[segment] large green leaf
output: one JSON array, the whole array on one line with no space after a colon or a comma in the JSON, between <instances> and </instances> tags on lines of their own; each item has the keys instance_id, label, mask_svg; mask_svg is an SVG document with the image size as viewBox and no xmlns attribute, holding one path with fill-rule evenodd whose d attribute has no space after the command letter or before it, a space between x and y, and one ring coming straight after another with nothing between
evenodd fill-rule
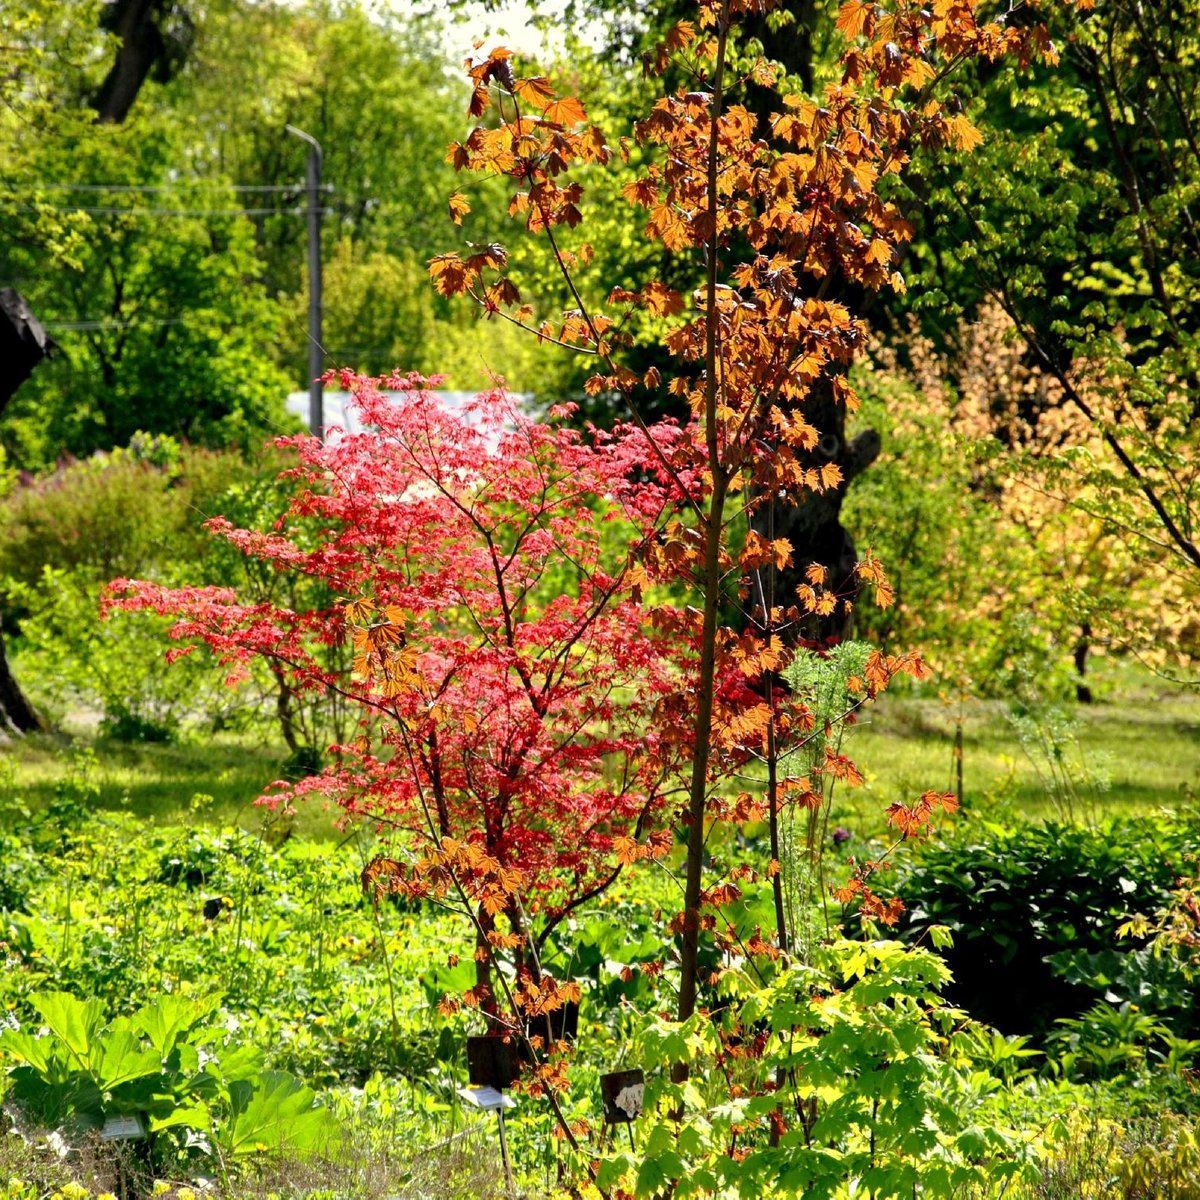
<instances>
[{"instance_id":1,"label":"large green leaf","mask_svg":"<svg viewBox=\"0 0 1200 1200\"><path fill-rule=\"evenodd\" d=\"M48 1078L61 1075L71 1069L56 1054L56 1044L51 1038L39 1037L22 1030L5 1029L0 1035L0 1049L19 1061L26 1063L36 1071Z\"/></svg>"},{"instance_id":2,"label":"large green leaf","mask_svg":"<svg viewBox=\"0 0 1200 1200\"><path fill-rule=\"evenodd\" d=\"M161 1057L155 1049L143 1049L136 1035L126 1030L109 1030L99 1041L99 1052L93 1073L102 1091L109 1091L131 1081L148 1076L159 1076L161 1069Z\"/></svg>"},{"instance_id":3,"label":"large green leaf","mask_svg":"<svg viewBox=\"0 0 1200 1200\"><path fill-rule=\"evenodd\" d=\"M196 1000L169 994L165 994L140 1009L132 1018L133 1025L144 1032L161 1057L165 1060L180 1039L213 1011L217 1003L216 998Z\"/></svg>"},{"instance_id":4,"label":"large green leaf","mask_svg":"<svg viewBox=\"0 0 1200 1200\"><path fill-rule=\"evenodd\" d=\"M103 1099L93 1080L78 1071L57 1082L49 1082L31 1067L21 1066L10 1072L8 1098L17 1108L38 1125L53 1129L64 1128L69 1124L76 1130L99 1127L103 1120Z\"/></svg>"},{"instance_id":5,"label":"large green leaf","mask_svg":"<svg viewBox=\"0 0 1200 1200\"><path fill-rule=\"evenodd\" d=\"M209 1131L212 1125L212 1119L210 1111L204 1103L195 1103L175 1106L161 1117L151 1116L150 1129L152 1133L171 1127L184 1127L196 1130Z\"/></svg>"},{"instance_id":6,"label":"large green leaf","mask_svg":"<svg viewBox=\"0 0 1200 1200\"><path fill-rule=\"evenodd\" d=\"M30 999L48 1027L61 1041L82 1068L88 1069L96 1036L105 1024L104 1005L97 999L82 1001L66 992L35 993Z\"/></svg>"},{"instance_id":7,"label":"large green leaf","mask_svg":"<svg viewBox=\"0 0 1200 1200\"><path fill-rule=\"evenodd\" d=\"M262 1051L250 1044L246 1043L222 1052L219 1059L219 1069L214 1063L211 1069L215 1071L227 1081L245 1080L256 1078L262 1066L263 1060Z\"/></svg>"},{"instance_id":8,"label":"large green leaf","mask_svg":"<svg viewBox=\"0 0 1200 1200\"><path fill-rule=\"evenodd\" d=\"M231 1126L226 1132L226 1147L231 1154L240 1155L269 1150L288 1150L294 1152L313 1152L328 1139L330 1117L326 1111L315 1107L315 1092L287 1073L269 1071L263 1073L250 1095L236 1113Z\"/></svg>"}]
</instances>

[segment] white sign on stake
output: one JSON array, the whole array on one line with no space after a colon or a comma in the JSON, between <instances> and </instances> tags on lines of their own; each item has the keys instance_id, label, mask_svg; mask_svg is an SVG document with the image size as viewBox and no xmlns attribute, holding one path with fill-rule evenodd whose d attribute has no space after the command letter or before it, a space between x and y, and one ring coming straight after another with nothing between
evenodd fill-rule
<instances>
[{"instance_id":1,"label":"white sign on stake","mask_svg":"<svg viewBox=\"0 0 1200 1200\"><path fill-rule=\"evenodd\" d=\"M493 1087L463 1087L456 1090L459 1096L467 1102L485 1111L495 1111L516 1107L516 1101Z\"/></svg>"},{"instance_id":2,"label":"white sign on stake","mask_svg":"<svg viewBox=\"0 0 1200 1200\"><path fill-rule=\"evenodd\" d=\"M146 1137L146 1129L142 1118L136 1115L107 1118L100 1131L99 1135L102 1141L131 1140L140 1139Z\"/></svg>"}]
</instances>

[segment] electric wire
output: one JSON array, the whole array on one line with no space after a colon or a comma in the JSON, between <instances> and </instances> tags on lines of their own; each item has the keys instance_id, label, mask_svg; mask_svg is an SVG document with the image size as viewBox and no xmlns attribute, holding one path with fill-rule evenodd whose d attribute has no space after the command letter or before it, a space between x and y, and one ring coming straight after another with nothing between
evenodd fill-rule
<instances>
[{"instance_id":1,"label":"electric wire","mask_svg":"<svg viewBox=\"0 0 1200 1200\"><path fill-rule=\"evenodd\" d=\"M242 193L301 193L307 190L305 183L281 185L257 185L206 183L134 184L107 184L103 183L81 184L56 182L25 185L18 187L8 187L1 189L8 193L27 193L56 190L63 191L135 193L158 193L185 190L209 190ZM322 184L320 191L330 192L334 191L334 184Z\"/></svg>"},{"instance_id":2,"label":"electric wire","mask_svg":"<svg viewBox=\"0 0 1200 1200\"><path fill-rule=\"evenodd\" d=\"M71 205L14 205L15 211L38 212L49 208L61 213L85 213L91 215L125 215L137 217L160 216L180 218L191 218L213 216L307 216L307 207L278 208L274 207L216 209L177 209L146 207L91 206ZM321 208L316 211L321 215L333 210Z\"/></svg>"}]
</instances>

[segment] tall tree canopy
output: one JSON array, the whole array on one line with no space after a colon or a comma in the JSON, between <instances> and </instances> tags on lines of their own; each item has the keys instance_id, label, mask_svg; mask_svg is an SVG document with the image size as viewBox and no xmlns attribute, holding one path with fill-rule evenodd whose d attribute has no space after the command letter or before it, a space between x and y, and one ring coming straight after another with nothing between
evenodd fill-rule
<instances>
[{"instance_id":1,"label":"tall tree canopy","mask_svg":"<svg viewBox=\"0 0 1200 1200\"><path fill-rule=\"evenodd\" d=\"M1058 405L1069 405L1086 420L1105 448L1097 457L1078 453L1079 440L1054 434L1055 420L1044 424L1049 447L1058 451L1064 472L1057 489L1066 494L1083 478L1094 490L1093 514L1141 543L1143 554L1169 556L1179 571L1200 575L1200 424L1200 227L1195 209L1200 175L1200 7L1192 0L1179 4L1106 0L1093 9L1053 8L1054 37L1063 54L1059 69L1019 88L1009 70L981 72L964 99L983 114L986 137L979 163L929 180L920 205L931 245L945 245L949 227L967 241L964 254L926 253L925 267L942 288L942 312L973 311L985 295L999 302L1026 349L1027 361L1053 384L1025 397L1021 417L1035 427Z\"/></svg>"}]
</instances>

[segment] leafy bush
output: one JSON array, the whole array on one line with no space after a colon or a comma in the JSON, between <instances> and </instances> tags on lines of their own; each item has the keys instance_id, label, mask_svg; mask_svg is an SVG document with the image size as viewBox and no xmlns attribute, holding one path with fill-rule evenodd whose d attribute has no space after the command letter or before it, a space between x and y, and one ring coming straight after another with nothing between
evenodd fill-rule
<instances>
[{"instance_id":1,"label":"leafy bush","mask_svg":"<svg viewBox=\"0 0 1200 1200\"><path fill-rule=\"evenodd\" d=\"M1028 1190L1017 1192L1015 1200L1076 1200L1082 1197L1107 1197L1119 1200L1188 1200L1198 1194L1197 1181L1200 1177L1200 1143L1194 1123L1172 1113L1130 1120L1123 1114L1119 1120L1083 1107L1050 1123L1041 1175Z\"/></svg>"},{"instance_id":2,"label":"leafy bush","mask_svg":"<svg viewBox=\"0 0 1200 1200\"><path fill-rule=\"evenodd\" d=\"M27 611L22 627L18 666L37 702L54 714L81 706L99 711L102 731L120 741L169 741L185 726L229 727L255 719L261 706L261 694L247 689L236 691L225 684L227 672L211 659L189 656L179 663L170 663L164 647L170 622L150 614L118 613L103 621L100 614L102 586L81 569L67 571L46 567L37 587L14 586L10 592Z\"/></svg>"},{"instance_id":3,"label":"leafy bush","mask_svg":"<svg viewBox=\"0 0 1200 1200\"><path fill-rule=\"evenodd\" d=\"M298 770L318 768L325 746L349 736L345 707L329 690L296 691L280 676L259 669L250 686L235 690L226 685L228 672L209 656L190 657L175 667L165 652L169 620L119 612L101 620L103 587L116 575L139 575L165 582L199 578L214 585L235 585L246 595L301 611L329 606L334 596L319 581L286 579L202 528L204 519L219 512L267 527L287 504L285 489L276 477L283 460L273 453L251 462L234 453L184 448L169 438L138 435L129 447L68 464L19 488L0 503L0 592L8 615L19 618L18 667L36 701L54 715L81 706L99 710L106 733L123 741L165 741L186 727L236 727L273 713ZM325 647L324 664L332 674L346 666L342 647Z\"/></svg>"},{"instance_id":4,"label":"leafy bush","mask_svg":"<svg viewBox=\"0 0 1200 1200\"><path fill-rule=\"evenodd\" d=\"M44 1024L39 1030L27 1030L13 1024L0 1033L0 1049L17 1063L8 1073L7 1102L28 1127L60 1131L72 1144L100 1131L108 1119L132 1117L150 1139L152 1160L157 1167L219 1152L227 1159L270 1150L313 1151L329 1140L328 1115L315 1107L315 1093L287 1073L263 1070L263 1052L233 1039L227 1028L210 1022L215 1003L163 994L131 1015L105 1022L103 1003L95 999L84 1001L63 992L45 992L29 998Z\"/></svg>"},{"instance_id":5,"label":"leafy bush","mask_svg":"<svg viewBox=\"0 0 1200 1200\"><path fill-rule=\"evenodd\" d=\"M948 973L936 954L890 942L835 942L815 947L811 964L792 963L765 986L748 970L727 970L721 987L732 1003L719 1018L704 1012L679 1025L647 1013L634 1040L634 1056L646 1069L646 1124L639 1153L610 1153L599 1169L599 1185L650 1196L669 1186L676 1196L710 1195L840 1197L861 1192L875 1196L962 1197L975 1187L1023 1172L1026 1151L999 1123L978 1121L976 1081L937 1052L957 1014L943 1006L939 993ZM721 1070L680 1083L672 1079L672 1064L701 1062L716 1054ZM703 1109L678 1136L677 1105L686 1098ZM774 1125L776 1137L755 1141L754 1129ZM779 1079L779 1089L760 1090L763 1078Z\"/></svg>"},{"instance_id":6,"label":"leafy bush","mask_svg":"<svg viewBox=\"0 0 1200 1200\"><path fill-rule=\"evenodd\" d=\"M138 436L128 446L81 461L71 461L16 488L0 505L0 577L36 588L46 566L65 571L81 570L98 583L119 574L159 573L171 563L193 564L208 540L200 526L205 516L217 512L218 497L259 469L236 453L182 448L170 438Z\"/></svg>"},{"instance_id":7,"label":"leafy bush","mask_svg":"<svg viewBox=\"0 0 1200 1200\"><path fill-rule=\"evenodd\" d=\"M905 925L906 937L921 938L931 926L948 926L955 940L946 957L955 977L947 996L978 1018L1006 1032L1044 1036L1059 1018L1076 1018L1098 998L1113 1003L1132 1002L1164 1017L1181 1036L1200 1028L1194 994L1169 959L1152 957L1135 942L1117 942L1117 929L1129 914L1151 911L1166 903L1189 850L1197 845L1197 832L1182 821L1118 820L1092 829L1053 823L1005 828L982 821L967 822L949 842L929 846L902 866L899 888L910 906Z\"/></svg>"}]
</instances>

